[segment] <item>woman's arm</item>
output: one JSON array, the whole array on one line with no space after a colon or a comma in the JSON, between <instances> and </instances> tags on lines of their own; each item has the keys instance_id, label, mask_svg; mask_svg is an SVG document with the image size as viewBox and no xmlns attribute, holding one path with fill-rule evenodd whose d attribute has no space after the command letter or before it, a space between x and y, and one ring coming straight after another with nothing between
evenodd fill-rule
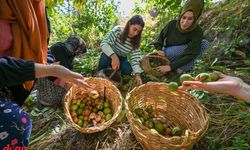
<instances>
[{"instance_id":1,"label":"woman's arm","mask_svg":"<svg viewBox=\"0 0 250 150\"><path fill-rule=\"evenodd\" d=\"M139 74L143 72L142 68L140 66L140 62L142 58L142 57L141 53L139 49L136 49L136 50L132 52L131 56L131 60L130 63L131 61L131 66L133 70L133 74Z\"/></svg>"},{"instance_id":2,"label":"woman's arm","mask_svg":"<svg viewBox=\"0 0 250 150\"><path fill-rule=\"evenodd\" d=\"M11 57L4 57L0 58L0 88L4 87L8 87L24 83L26 81L34 80L35 78L39 78L43 77L52 76L59 78L69 83L75 84L84 88L90 88L90 86L84 81L84 77L80 74L75 72L73 72L66 68L60 65L47 65L35 63L32 61L28 61Z\"/></svg>"},{"instance_id":3,"label":"woman's arm","mask_svg":"<svg viewBox=\"0 0 250 150\"><path fill-rule=\"evenodd\" d=\"M250 85L246 84L247 83L242 83L241 89L238 91L239 92L235 94L235 98L236 97L245 101L249 103L250 103Z\"/></svg>"},{"instance_id":4,"label":"woman's arm","mask_svg":"<svg viewBox=\"0 0 250 150\"><path fill-rule=\"evenodd\" d=\"M157 39L154 43L154 45L155 49L160 50L162 50L163 45L164 47L164 41L166 37L167 39L168 26L169 28L170 21L161 31Z\"/></svg>"},{"instance_id":5,"label":"woman's arm","mask_svg":"<svg viewBox=\"0 0 250 150\"><path fill-rule=\"evenodd\" d=\"M112 64L111 64L113 69L116 70L118 70L120 67L120 61L117 55L113 50L111 46L115 44L115 40L116 41L118 40L120 36L119 36L121 31L121 27L119 26L114 27L108 34L107 32L107 34L102 41L100 46L101 46L103 53L105 54L112 59Z\"/></svg>"},{"instance_id":6,"label":"woman's arm","mask_svg":"<svg viewBox=\"0 0 250 150\"><path fill-rule=\"evenodd\" d=\"M36 63L35 66L35 77L38 78L50 76L53 76L58 78L68 83L74 84L79 86L82 87L86 88L90 88L90 86L84 81L84 77L80 74L75 72L73 72L63 66L55 64L48 65L40 64Z\"/></svg>"},{"instance_id":7,"label":"woman's arm","mask_svg":"<svg viewBox=\"0 0 250 150\"><path fill-rule=\"evenodd\" d=\"M17 59L13 57L1 57L0 60L0 88L3 87L8 87L24 83L26 81L35 80L34 63L33 61L26 61L21 59Z\"/></svg>"},{"instance_id":8,"label":"woman's arm","mask_svg":"<svg viewBox=\"0 0 250 150\"><path fill-rule=\"evenodd\" d=\"M237 77L228 76L223 74L219 72L215 72L220 78L218 81L214 82L209 82L191 81L184 81L181 86L180 89L184 90L188 89L207 90L207 91L221 93L231 95L241 100L243 100L247 102L250 102L250 85L247 84Z\"/></svg>"},{"instance_id":9,"label":"woman's arm","mask_svg":"<svg viewBox=\"0 0 250 150\"><path fill-rule=\"evenodd\" d=\"M131 55L131 66L133 70L133 74L135 75L135 81L136 85L140 85L142 84L142 80L140 74L141 73L143 72L142 68L140 66L140 62L142 58L142 57L141 53L139 49L138 49L134 51L133 51Z\"/></svg>"},{"instance_id":10,"label":"woman's arm","mask_svg":"<svg viewBox=\"0 0 250 150\"><path fill-rule=\"evenodd\" d=\"M119 26L115 26L117 27L114 27L111 31L106 34L100 45L102 49L102 50L106 55L110 57L113 53L114 55L114 52L111 47L117 39L119 36L119 32L120 34L121 28Z\"/></svg>"}]
</instances>

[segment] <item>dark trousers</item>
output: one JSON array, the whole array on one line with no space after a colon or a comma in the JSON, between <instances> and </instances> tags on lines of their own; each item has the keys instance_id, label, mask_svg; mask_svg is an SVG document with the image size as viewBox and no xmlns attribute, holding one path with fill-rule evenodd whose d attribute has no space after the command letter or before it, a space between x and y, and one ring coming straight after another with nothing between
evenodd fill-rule
<instances>
[{"instance_id":1,"label":"dark trousers","mask_svg":"<svg viewBox=\"0 0 250 150\"><path fill-rule=\"evenodd\" d=\"M117 55L119 57L120 63L120 68L121 74L126 75L131 75L132 71L132 68L126 57L119 56ZM106 55L107 54L102 53L100 57L98 69L99 70L107 68L112 68L111 62L112 62L111 58Z\"/></svg>"},{"instance_id":2,"label":"dark trousers","mask_svg":"<svg viewBox=\"0 0 250 150\"><path fill-rule=\"evenodd\" d=\"M163 52L164 50L165 56L171 61L169 62L173 63L177 61L181 58L182 58L186 51L186 48L189 46L186 44L181 45L175 46L163 47ZM188 72L194 67L196 60L201 58L204 53L208 50L209 46L209 41L205 39L203 39L201 45L201 50L199 55L191 61L184 65L179 68L180 69L184 72Z\"/></svg>"}]
</instances>

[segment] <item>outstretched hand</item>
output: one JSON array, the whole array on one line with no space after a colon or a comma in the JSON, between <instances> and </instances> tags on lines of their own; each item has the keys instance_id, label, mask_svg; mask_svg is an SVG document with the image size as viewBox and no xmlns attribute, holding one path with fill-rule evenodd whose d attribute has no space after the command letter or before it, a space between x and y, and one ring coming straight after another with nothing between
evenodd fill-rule
<instances>
[{"instance_id":1,"label":"outstretched hand","mask_svg":"<svg viewBox=\"0 0 250 150\"><path fill-rule=\"evenodd\" d=\"M250 89L249 90L249 85L248 85L241 80L240 78L236 77L228 76L222 73L218 72L213 72L216 73L218 75L220 79L217 81L213 82L209 82L191 81L185 81L181 84L183 85L179 87L179 89L184 90L190 89L203 90L220 93L227 94L240 98L242 98L247 101L250 99L249 95L247 94Z\"/></svg>"},{"instance_id":2,"label":"outstretched hand","mask_svg":"<svg viewBox=\"0 0 250 150\"><path fill-rule=\"evenodd\" d=\"M36 63L35 66L35 74L36 78L46 77L48 76L52 76L56 77L65 82L68 84L75 85L79 86L87 90L89 90L91 89L90 85L89 85L84 81L84 77L80 74L72 71L63 66L56 64L47 65L41 64Z\"/></svg>"},{"instance_id":3,"label":"outstretched hand","mask_svg":"<svg viewBox=\"0 0 250 150\"><path fill-rule=\"evenodd\" d=\"M92 89L91 88L90 85L89 85L84 81L84 77L80 74L69 70L67 68L63 67L60 66L58 70L57 71L57 77L62 80L70 84L72 84L76 85L80 87L82 87L88 90Z\"/></svg>"},{"instance_id":4,"label":"outstretched hand","mask_svg":"<svg viewBox=\"0 0 250 150\"><path fill-rule=\"evenodd\" d=\"M90 85L84 81L84 77L80 74L76 72L71 71L68 69L62 66L58 65L57 66L58 69L55 70L56 74L56 78L57 77L65 82L67 82L69 84L73 84L86 89L89 90L91 89Z\"/></svg>"}]
</instances>

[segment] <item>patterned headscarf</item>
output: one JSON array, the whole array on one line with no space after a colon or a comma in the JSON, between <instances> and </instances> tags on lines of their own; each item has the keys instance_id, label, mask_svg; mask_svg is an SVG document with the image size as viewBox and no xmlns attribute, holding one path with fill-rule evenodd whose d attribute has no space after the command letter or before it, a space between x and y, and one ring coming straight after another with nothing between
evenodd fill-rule
<instances>
[{"instance_id":1,"label":"patterned headscarf","mask_svg":"<svg viewBox=\"0 0 250 150\"><path fill-rule=\"evenodd\" d=\"M87 47L85 41L78 36L73 35L71 36L64 42L67 48L71 54L75 56L78 55L83 54L87 52Z\"/></svg>"}]
</instances>

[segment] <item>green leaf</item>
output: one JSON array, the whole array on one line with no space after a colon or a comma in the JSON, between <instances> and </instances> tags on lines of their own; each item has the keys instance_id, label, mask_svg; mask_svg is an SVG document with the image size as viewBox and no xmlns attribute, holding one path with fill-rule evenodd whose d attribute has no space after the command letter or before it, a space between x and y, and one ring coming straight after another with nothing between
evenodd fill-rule
<instances>
[{"instance_id":1,"label":"green leaf","mask_svg":"<svg viewBox=\"0 0 250 150\"><path fill-rule=\"evenodd\" d=\"M225 73L227 73L227 68L223 66L213 66L209 67L210 69L218 71Z\"/></svg>"}]
</instances>

